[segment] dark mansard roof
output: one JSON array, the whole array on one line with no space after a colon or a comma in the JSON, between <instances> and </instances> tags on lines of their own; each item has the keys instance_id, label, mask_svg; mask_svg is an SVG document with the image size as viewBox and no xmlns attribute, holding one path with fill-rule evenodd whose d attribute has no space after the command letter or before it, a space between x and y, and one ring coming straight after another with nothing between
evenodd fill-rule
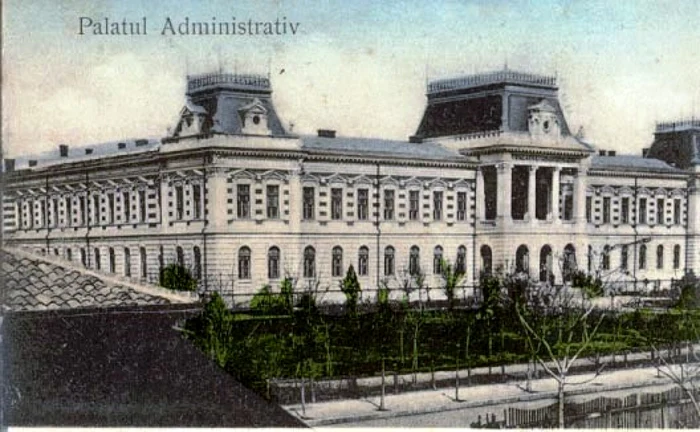
<instances>
[{"instance_id":1,"label":"dark mansard roof","mask_svg":"<svg viewBox=\"0 0 700 432\"><path fill-rule=\"evenodd\" d=\"M384 156L415 159L420 160L444 160L449 161L466 160L466 158L455 151L446 148L436 143L414 143L403 141L397 141L372 138L359 138L343 137L331 138L312 136L304 136L302 140L302 149L310 152L329 153L348 155L375 156Z\"/></svg>"}]
</instances>

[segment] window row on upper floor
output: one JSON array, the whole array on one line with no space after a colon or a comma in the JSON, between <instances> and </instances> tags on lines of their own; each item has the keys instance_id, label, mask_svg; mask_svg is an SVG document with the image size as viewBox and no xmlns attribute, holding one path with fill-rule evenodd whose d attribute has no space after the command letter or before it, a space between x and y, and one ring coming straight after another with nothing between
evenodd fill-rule
<instances>
[{"instance_id":1,"label":"window row on upper floor","mask_svg":"<svg viewBox=\"0 0 700 432\"><path fill-rule=\"evenodd\" d=\"M604 196L586 196L586 218L589 223L600 225L604 224L621 225L633 224L646 225L684 225L686 220L686 200L682 198L648 197L637 197L636 202L634 197L627 196L615 197L602 195Z\"/></svg>"}]
</instances>

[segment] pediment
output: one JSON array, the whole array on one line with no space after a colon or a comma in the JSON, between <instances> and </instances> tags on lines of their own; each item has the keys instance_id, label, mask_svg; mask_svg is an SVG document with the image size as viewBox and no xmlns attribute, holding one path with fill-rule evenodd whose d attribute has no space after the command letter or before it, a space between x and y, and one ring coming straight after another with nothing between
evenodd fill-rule
<instances>
[{"instance_id":1,"label":"pediment","mask_svg":"<svg viewBox=\"0 0 700 432\"><path fill-rule=\"evenodd\" d=\"M551 113L557 113L557 109L546 99L542 99L538 104L532 105L528 107L528 111L546 112Z\"/></svg>"},{"instance_id":2,"label":"pediment","mask_svg":"<svg viewBox=\"0 0 700 432\"><path fill-rule=\"evenodd\" d=\"M257 97L249 103L239 108L239 111L243 113L260 114L267 114L268 110L261 101Z\"/></svg>"}]
</instances>

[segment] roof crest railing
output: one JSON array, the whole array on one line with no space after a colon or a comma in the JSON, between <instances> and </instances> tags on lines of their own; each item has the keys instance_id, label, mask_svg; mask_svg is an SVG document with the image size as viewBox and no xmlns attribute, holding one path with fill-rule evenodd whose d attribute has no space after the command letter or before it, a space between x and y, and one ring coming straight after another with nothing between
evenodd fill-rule
<instances>
[{"instance_id":1,"label":"roof crest railing","mask_svg":"<svg viewBox=\"0 0 700 432\"><path fill-rule=\"evenodd\" d=\"M502 70L472 75L442 79L430 82L428 85L428 93L434 93L443 91L480 86L497 83L515 83L555 87L557 80L555 76L550 76L507 70Z\"/></svg>"}]
</instances>

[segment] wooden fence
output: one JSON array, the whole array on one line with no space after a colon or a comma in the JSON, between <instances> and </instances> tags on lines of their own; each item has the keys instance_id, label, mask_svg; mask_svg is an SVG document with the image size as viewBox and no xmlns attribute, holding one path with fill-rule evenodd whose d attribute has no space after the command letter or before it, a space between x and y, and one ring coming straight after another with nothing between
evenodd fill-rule
<instances>
[{"instance_id":1,"label":"wooden fence","mask_svg":"<svg viewBox=\"0 0 700 432\"><path fill-rule=\"evenodd\" d=\"M632 394L622 398L612 398L603 396L579 403L566 403L564 408L566 428L673 428L696 427L700 425L700 419L687 393L678 387L660 393L642 393ZM544 407L533 409L508 408L503 426L507 428L548 428L557 427L558 405L555 403ZM700 391L695 391L695 398L700 397ZM472 427L480 427L477 423Z\"/></svg>"}]
</instances>

